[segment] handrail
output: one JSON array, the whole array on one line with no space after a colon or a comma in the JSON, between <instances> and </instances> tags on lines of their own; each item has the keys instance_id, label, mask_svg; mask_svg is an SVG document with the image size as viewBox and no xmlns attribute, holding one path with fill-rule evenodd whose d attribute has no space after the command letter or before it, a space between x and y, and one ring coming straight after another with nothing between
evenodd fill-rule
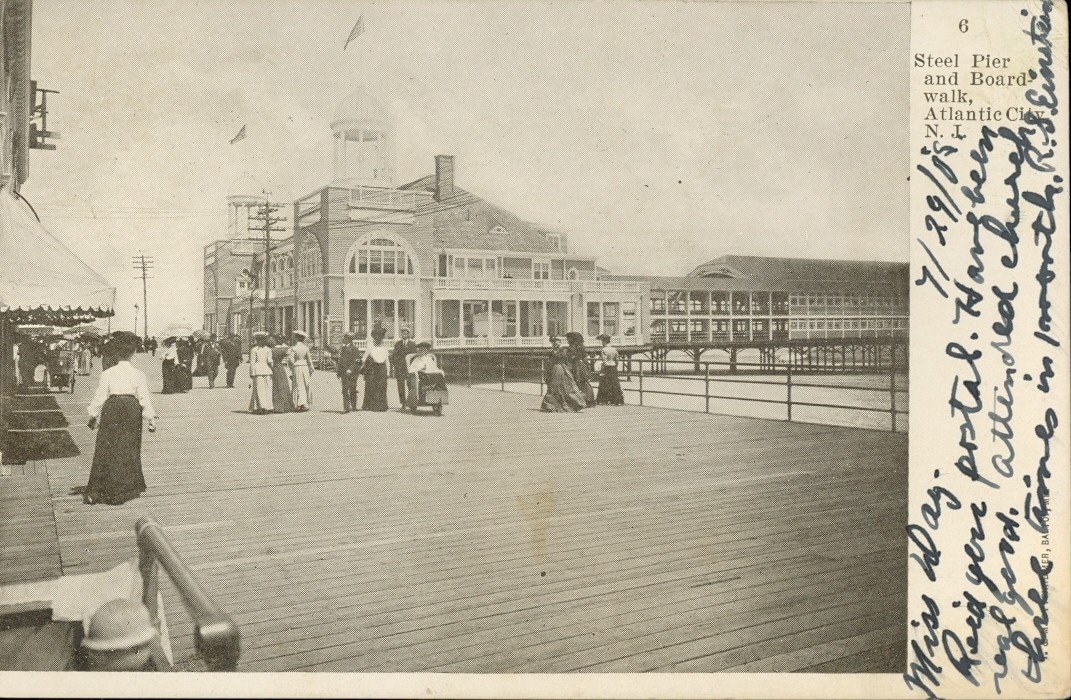
<instances>
[{"instance_id":1,"label":"handrail","mask_svg":"<svg viewBox=\"0 0 1071 700\"><path fill-rule=\"evenodd\" d=\"M162 566L175 586L193 621L195 649L210 671L232 671L236 669L240 654L240 631L230 617L217 607L194 577L192 572L172 546L158 522L150 516L142 516L135 525L139 550L139 566L143 580L143 602L149 610L154 624L159 620L158 606L159 567Z\"/></svg>"},{"instance_id":2,"label":"handrail","mask_svg":"<svg viewBox=\"0 0 1071 700\"><path fill-rule=\"evenodd\" d=\"M899 433L901 422L910 412L897 404L897 397L910 394L909 388L899 384L895 375L904 368L896 366L891 357L887 371L888 386L863 386L854 384L802 382L796 380L797 369L790 364L777 362L755 363L724 361L693 361L622 358L623 365L619 377L625 383L638 378L637 386L622 386L623 391L637 394L638 404L643 407L645 395L677 396L704 400L704 412L711 413L711 400L784 405L786 420L798 419L793 410L798 407L820 408L888 414L890 420L889 430ZM502 391L506 391L507 384L515 382L539 384L541 394L544 388L545 358L536 356L516 355L482 356L481 368L474 367L474 356L467 352L463 369L467 386L493 381ZM804 391L810 389L856 392L867 392L873 395L883 394L888 398L884 407L857 404L846 396L842 398L848 403L829 403L818 401L808 401ZM725 385L736 388L742 385L776 387L783 389L782 397L768 397L733 395L712 392ZM773 381L763 378L746 378L734 373L712 374L711 366L762 366L763 373L783 377L784 381ZM650 379L664 379L693 382L702 385L702 393L674 391L650 386ZM665 373L666 365L689 365L689 373ZM537 359L539 363L538 379L525 374L534 372Z\"/></svg>"}]
</instances>

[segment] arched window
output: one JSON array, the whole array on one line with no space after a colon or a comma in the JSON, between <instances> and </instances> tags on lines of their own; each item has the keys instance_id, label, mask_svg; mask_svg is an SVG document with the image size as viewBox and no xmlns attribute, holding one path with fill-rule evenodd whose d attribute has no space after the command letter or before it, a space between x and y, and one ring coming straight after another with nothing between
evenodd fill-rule
<instances>
[{"instance_id":1,"label":"arched window","mask_svg":"<svg viewBox=\"0 0 1071 700\"><path fill-rule=\"evenodd\" d=\"M322 264L322 259L319 242L313 234L308 234L304 237L299 263L299 270L301 278L315 277L321 275L323 271Z\"/></svg>"},{"instance_id":2,"label":"arched window","mask_svg":"<svg viewBox=\"0 0 1071 700\"><path fill-rule=\"evenodd\" d=\"M416 275L411 249L400 240L381 234L358 241L353 248L347 265L348 272L352 274L387 275Z\"/></svg>"}]
</instances>

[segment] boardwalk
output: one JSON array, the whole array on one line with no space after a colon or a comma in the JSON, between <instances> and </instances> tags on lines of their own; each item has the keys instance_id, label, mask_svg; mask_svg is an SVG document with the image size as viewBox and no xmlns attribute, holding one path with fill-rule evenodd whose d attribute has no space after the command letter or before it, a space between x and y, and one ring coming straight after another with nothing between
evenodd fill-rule
<instances>
[{"instance_id":1,"label":"boardwalk","mask_svg":"<svg viewBox=\"0 0 1071 700\"><path fill-rule=\"evenodd\" d=\"M904 666L906 573L905 548L907 437L902 434L707 415L642 407L598 408L579 414L541 414L531 396L452 387L450 407L442 418L389 414L343 414L334 376L314 377L314 408L310 413L259 417L246 414L247 389L197 389L186 395L154 396L162 422L158 434L145 436L147 495L121 507L87 506L71 491L87 481L93 436L81 415L96 378L60 400L83 455L36 466L47 479L53 524L25 475L9 500L10 476L0 480L4 495L0 530L5 569L23 523L36 522L59 537L39 548L46 564L58 555L64 573L100 571L136 554L132 525L142 514L154 514L210 592L243 629L242 670L506 672L633 671L814 671L897 672ZM173 593L166 599L177 658L184 663L192 653L191 628ZM157 363L138 359L159 387Z\"/></svg>"}]
</instances>

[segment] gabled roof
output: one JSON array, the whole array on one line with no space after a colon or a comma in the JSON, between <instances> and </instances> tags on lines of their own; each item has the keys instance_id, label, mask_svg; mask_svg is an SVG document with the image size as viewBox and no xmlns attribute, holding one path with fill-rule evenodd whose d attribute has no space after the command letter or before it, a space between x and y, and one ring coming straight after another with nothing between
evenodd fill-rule
<instances>
[{"instance_id":1,"label":"gabled roof","mask_svg":"<svg viewBox=\"0 0 1071 700\"><path fill-rule=\"evenodd\" d=\"M908 283L909 267L907 263L871 261L838 260L727 255L717 258L697 267L690 273L688 277L720 277L719 272L724 270L729 278L784 282L798 282L821 283L835 282L903 285Z\"/></svg>"},{"instance_id":2,"label":"gabled roof","mask_svg":"<svg viewBox=\"0 0 1071 700\"><path fill-rule=\"evenodd\" d=\"M436 247L446 249L497 250L521 253L559 253L556 247L548 241L541 229L521 219L507 210L455 185L451 196L439 201L432 199L418 205L415 213L418 218L427 217L434 221L435 214L473 205L480 205L483 216L476 217L471 221L453 219L434 223L433 233ZM435 175L430 175L401 186L397 189L435 192ZM496 226L501 227L505 232L490 232Z\"/></svg>"}]
</instances>

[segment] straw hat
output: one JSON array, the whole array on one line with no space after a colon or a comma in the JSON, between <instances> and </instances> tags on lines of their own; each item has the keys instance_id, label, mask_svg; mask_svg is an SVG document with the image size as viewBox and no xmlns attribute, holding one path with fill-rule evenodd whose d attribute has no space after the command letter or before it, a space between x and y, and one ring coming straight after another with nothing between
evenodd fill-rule
<instances>
[{"instance_id":1,"label":"straw hat","mask_svg":"<svg viewBox=\"0 0 1071 700\"><path fill-rule=\"evenodd\" d=\"M308 334L304 331L300 330L295 330L291 333L296 337L303 340L307 338Z\"/></svg>"}]
</instances>

